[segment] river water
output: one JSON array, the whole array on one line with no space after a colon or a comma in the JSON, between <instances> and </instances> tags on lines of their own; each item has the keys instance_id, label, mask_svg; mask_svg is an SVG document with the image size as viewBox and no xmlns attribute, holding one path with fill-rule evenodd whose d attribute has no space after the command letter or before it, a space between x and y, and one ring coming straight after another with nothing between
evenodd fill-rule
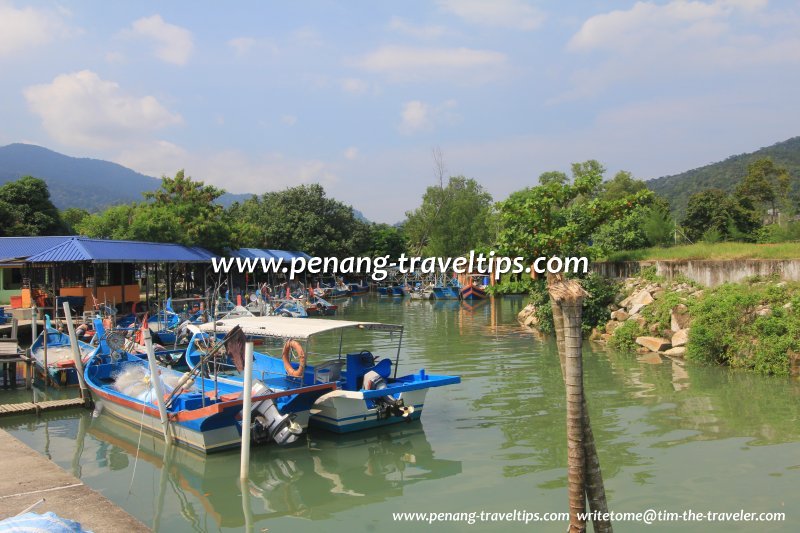
<instances>
[{"instance_id":1,"label":"river water","mask_svg":"<svg viewBox=\"0 0 800 533\"><path fill-rule=\"evenodd\" d=\"M272 446L253 448L249 485L243 497L239 482L239 456L237 451L205 457L177 448L166 454L161 440L104 414L93 419L90 413L64 412L42 417L0 419L0 425L150 526L161 531L236 531L251 523L254 531L328 532L434 531L565 531L565 522L525 524L517 522L447 522L434 524L393 521L393 512L558 512L567 510L564 388L554 341L539 338L516 323L515 316L525 303L520 298L508 297L470 307L457 302L428 302L365 297L346 301L341 318L405 324L400 374L424 367L428 373L461 374L462 384L430 390L421 421L344 436L312 431L300 445L283 449ZM796 381L603 351L587 343L584 356L585 384L611 511L621 512L658 511L785 512L785 523L615 523L615 531L797 531L800 519L800 385ZM314 349L324 351L325 338ZM23 393L1 393L6 398Z\"/></svg>"}]
</instances>

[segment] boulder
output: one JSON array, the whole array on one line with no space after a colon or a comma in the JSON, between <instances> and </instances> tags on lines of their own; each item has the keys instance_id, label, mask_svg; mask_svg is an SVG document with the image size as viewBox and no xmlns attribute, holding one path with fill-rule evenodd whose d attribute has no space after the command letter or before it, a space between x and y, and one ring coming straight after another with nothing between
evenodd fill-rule
<instances>
[{"instance_id":1,"label":"boulder","mask_svg":"<svg viewBox=\"0 0 800 533\"><path fill-rule=\"evenodd\" d=\"M704 292L703 290L698 290L691 295L696 298L700 298L703 296Z\"/></svg>"},{"instance_id":2,"label":"boulder","mask_svg":"<svg viewBox=\"0 0 800 533\"><path fill-rule=\"evenodd\" d=\"M611 334L621 325L621 322L620 322L612 320L608 322L607 322L605 326L605 329L606 333Z\"/></svg>"},{"instance_id":3,"label":"boulder","mask_svg":"<svg viewBox=\"0 0 800 533\"><path fill-rule=\"evenodd\" d=\"M684 304L679 304L671 309L671 327L672 331L676 331L687 328L690 322L690 317L688 311L688 307Z\"/></svg>"},{"instance_id":4,"label":"boulder","mask_svg":"<svg viewBox=\"0 0 800 533\"><path fill-rule=\"evenodd\" d=\"M589 337L589 340L596 341L601 339L601 333L597 327L593 328Z\"/></svg>"},{"instance_id":5,"label":"boulder","mask_svg":"<svg viewBox=\"0 0 800 533\"><path fill-rule=\"evenodd\" d=\"M755 313L759 316L771 316L772 314L772 309L767 306L766 306L759 308Z\"/></svg>"},{"instance_id":6,"label":"boulder","mask_svg":"<svg viewBox=\"0 0 800 533\"><path fill-rule=\"evenodd\" d=\"M671 343L666 339L658 337L642 336L636 338L635 342L639 345L644 347L651 351L656 352L663 351L671 347Z\"/></svg>"},{"instance_id":7,"label":"boulder","mask_svg":"<svg viewBox=\"0 0 800 533\"><path fill-rule=\"evenodd\" d=\"M632 295L622 299L619 303L619 307L624 309L625 308L629 307L631 303Z\"/></svg>"},{"instance_id":8,"label":"boulder","mask_svg":"<svg viewBox=\"0 0 800 533\"><path fill-rule=\"evenodd\" d=\"M537 318L535 314L532 314L527 317L523 323L525 326L530 327L534 327L539 324L539 319Z\"/></svg>"},{"instance_id":9,"label":"boulder","mask_svg":"<svg viewBox=\"0 0 800 533\"><path fill-rule=\"evenodd\" d=\"M682 347L686 345L688 341L689 329L681 329L675 332L672 336L671 343L673 347Z\"/></svg>"},{"instance_id":10,"label":"boulder","mask_svg":"<svg viewBox=\"0 0 800 533\"><path fill-rule=\"evenodd\" d=\"M652 292L652 295L653 299L657 300L661 298L665 293L664 289L659 287L660 288L658 288Z\"/></svg>"},{"instance_id":11,"label":"boulder","mask_svg":"<svg viewBox=\"0 0 800 533\"><path fill-rule=\"evenodd\" d=\"M634 304L630 307L629 311L629 315L635 315L639 313L646 305L644 304Z\"/></svg>"},{"instance_id":12,"label":"boulder","mask_svg":"<svg viewBox=\"0 0 800 533\"><path fill-rule=\"evenodd\" d=\"M641 290L633 295L630 301L630 303L634 305L639 304L643 306L652 303L654 300L651 294L646 290Z\"/></svg>"},{"instance_id":13,"label":"boulder","mask_svg":"<svg viewBox=\"0 0 800 533\"><path fill-rule=\"evenodd\" d=\"M618 309L611 313L611 318L616 321L623 322L628 319L630 315L622 309Z\"/></svg>"},{"instance_id":14,"label":"boulder","mask_svg":"<svg viewBox=\"0 0 800 533\"><path fill-rule=\"evenodd\" d=\"M638 314L634 314L636 315L631 315L628 319L628 320L632 320L638 323L640 327L644 328L647 324L647 320L642 316Z\"/></svg>"},{"instance_id":15,"label":"boulder","mask_svg":"<svg viewBox=\"0 0 800 533\"><path fill-rule=\"evenodd\" d=\"M664 355L676 357L684 357L686 352L686 346L681 346L679 347L674 347L664 351Z\"/></svg>"}]
</instances>

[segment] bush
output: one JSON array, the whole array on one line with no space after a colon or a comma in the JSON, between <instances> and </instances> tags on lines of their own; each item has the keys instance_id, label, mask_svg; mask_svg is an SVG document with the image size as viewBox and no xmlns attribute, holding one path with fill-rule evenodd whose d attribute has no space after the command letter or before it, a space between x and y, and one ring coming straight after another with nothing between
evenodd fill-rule
<instances>
[{"instance_id":1,"label":"bush","mask_svg":"<svg viewBox=\"0 0 800 533\"><path fill-rule=\"evenodd\" d=\"M608 343L611 348L623 352L634 352L637 346L635 340L644 333L641 326L635 321L631 320L627 320L615 330Z\"/></svg>"},{"instance_id":2,"label":"bush","mask_svg":"<svg viewBox=\"0 0 800 533\"><path fill-rule=\"evenodd\" d=\"M800 288L798 284L779 285L752 280L742 284L726 284L706 293L705 297L692 307L693 320L691 333L687 347L687 358L698 361L729 365L735 368L748 368L764 374L789 375L789 351L800 351L800 316L794 303L799 300ZM756 313L759 306L770 305L771 314L760 316ZM793 302L793 307L789 309L782 308L788 302Z\"/></svg>"}]
</instances>

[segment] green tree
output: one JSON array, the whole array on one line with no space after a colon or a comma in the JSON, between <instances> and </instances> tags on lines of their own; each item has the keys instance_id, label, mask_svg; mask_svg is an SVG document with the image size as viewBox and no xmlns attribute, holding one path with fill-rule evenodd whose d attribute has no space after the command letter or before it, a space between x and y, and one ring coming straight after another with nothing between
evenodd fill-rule
<instances>
[{"instance_id":1,"label":"green tree","mask_svg":"<svg viewBox=\"0 0 800 533\"><path fill-rule=\"evenodd\" d=\"M3 226L0 232L5 236L22 236L61 235L68 232L58 210L51 201L47 185L43 180L29 176L25 176L17 180L6 183L0 187L0 216L3 216Z\"/></svg>"},{"instance_id":2,"label":"green tree","mask_svg":"<svg viewBox=\"0 0 800 533\"><path fill-rule=\"evenodd\" d=\"M407 212L404 227L411 249L415 253L432 256L453 257L462 255L470 250L491 244L495 236L492 197L476 180L459 176L450 178L446 186L429 186L423 197L422 205L414 211Z\"/></svg>"},{"instance_id":3,"label":"green tree","mask_svg":"<svg viewBox=\"0 0 800 533\"><path fill-rule=\"evenodd\" d=\"M729 239L737 237L741 240L752 240L756 230L761 226L758 214L721 189L709 189L692 195L689 200L683 225L689 238L694 241L700 240L705 234L709 239Z\"/></svg>"},{"instance_id":4,"label":"green tree","mask_svg":"<svg viewBox=\"0 0 800 533\"><path fill-rule=\"evenodd\" d=\"M127 205L114 206L101 213L84 218L78 225L78 230L89 236L95 237L177 243L189 246L201 246L220 253L230 247L230 234L226 211L214 201L224 194L223 190L185 176L181 169L174 178L162 177L162 184L158 190L144 193L146 201Z\"/></svg>"},{"instance_id":5,"label":"green tree","mask_svg":"<svg viewBox=\"0 0 800 533\"><path fill-rule=\"evenodd\" d=\"M605 200L618 200L647 189L646 185L643 181L635 179L631 173L627 171L619 171L612 179L604 182L601 187L601 192L600 196Z\"/></svg>"},{"instance_id":6,"label":"green tree","mask_svg":"<svg viewBox=\"0 0 800 533\"><path fill-rule=\"evenodd\" d=\"M602 182L604 169L596 160L572 165L572 183L566 184L555 182L528 188L512 193L509 198L499 204L500 231L498 241L499 251L505 255L524 257L530 265L537 257L554 255L575 256L591 255L590 244L592 235L602 224L622 218L637 206L651 203L654 197L652 191L642 190L617 200L606 200L597 196Z\"/></svg>"},{"instance_id":7,"label":"green tree","mask_svg":"<svg viewBox=\"0 0 800 533\"><path fill-rule=\"evenodd\" d=\"M370 228L370 243L366 254L373 257L389 255L393 258L397 258L402 253L407 252L407 247L403 228L381 223L382 224L372 224Z\"/></svg>"},{"instance_id":8,"label":"green tree","mask_svg":"<svg viewBox=\"0 0 800 533\"><path fill-rule=\"evenodd\" d=\"M370 246L370 226L356 217L353 208L327 196L323 187L317 184L299 186L252 197L241 203L236 203L229 209L230 217L235 226L233 239L237 246L294 250L299 250L317 256L330 256L343 257L360 254Z\"/></svg>"},{"instance_id":9,"label":"green tree","mask_svg":"<svg viewBox=\"0 0 800 533\"><path fill-rule=\"evenodd\" d=\"M789 210L788 196L790 185L790 176L788 170L784 167L776 166L770 158L762 158L748 165L747 174L737 188L736 195L741 198L747 198L756 206L761 206L760 212L763 213L768 209L767 213L772 224L778 222L778 209Z\"/></svg>"},{"instance_id":10,"label":"green tree","mask_svg":"<svg viewBox=\"0 0 800 533\"><path fill-rule=\"evenodd\" d=\"M77 231L77 228L84 219L91 215L86 209L72 207L66 209L61 212L61 217L65 224L69 233L74 235Z\"/></svg>"}]
</instances>

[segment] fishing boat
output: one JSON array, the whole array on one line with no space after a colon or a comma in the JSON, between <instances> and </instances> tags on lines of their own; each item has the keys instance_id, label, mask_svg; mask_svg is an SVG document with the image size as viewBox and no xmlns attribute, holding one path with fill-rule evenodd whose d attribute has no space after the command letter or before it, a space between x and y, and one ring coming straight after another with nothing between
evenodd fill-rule
<instances>
[{"instance_id":1,"label":"fishing boat","mask_svg":"<svg viewBox=\"0 0 800 533\"><path fill-rule=\"evenodd\" d=\"M169 425L169 431L176 443L206 453L237 447L241 444L243 392L241 383L234 384L204 377L197 371L183 373L159 366L159 379L167 397L164 399ZM154 380L146 361L110 343L89 357L85 370L86 383L101 410L151 432L161 434L163 430L155 391ZM312 403L319 395L335 388L334 383L307 387L297 387L291 390L275 391L253 390L253 411L252 440L258 444L273 442L286 445L295 442L303 430L293 419L293 412L298 404ZM230 329L228 338L222 340L217 350L222 349L229 340L236 337L237 330ZM307 400L303 396L308 393L314 395ZM106 343L106 339L100 339L101 346ZM96 324L98 331L103 326ZM215 351L206 355L212 357Z\"/></svg>"},{"instance_id":2,"label":"fishing boat","mask_svg":"<svg viewBox=\"0 0 800 533\"><path fill-rule=\"evenodd\" d=\"M310 425L341 433L370 428L420 418L428 389L459 383L460 376L428 375L423 368L415 373L397 377L403 326L378 323L315 319L298 320L280 317L253 317L219 321L199 326L186 352L186 360L190 367L198 365L204 352L215 343L215 339L238 326L251 338L263 337L265 341L254 356L253 369L254 379L273 391L289 391L297 388L325 384L335 384L335 389L317 398L307 413ZM394 358L376 356L368 350L343 351L345 332L380 334L382 342L389 341ZM314 354L321 360L313 365L307 364L310 340L319 338L325 333L339 334L338 353L326 355ZM230 361L220 361L212 369L221 383L242 384L243 377ZM296 420L302 425L302 414L298 412ZM362 346L371 339L359 339ZM297 354L297 361L292 360L292 353Z\"/></svg>"},{"instance_id":3,"label":"fishing boat","mask_svg":"<svg viewBox=\"0 0 800 533\"><path fill-rule=\"evenodd\" d=\"M362 282L360 283L351 283L347 284L349 288L350 294L352 296L357 296L361 295L368 294L370 289L369 284Z\"/></svg>"},{"instance_id":4,"label":"fishing boat","mask_svg":"<svg viewBox=\"0 0 800 533\"><path fill-rule=\"evenodd\" d=\"M47 316L44 329L33 342L30 348L30 354L33 359L37 372L48 377L50 383L59 386L77 385L78 381L70 337L66 334L59 331L51 326L49 318ZM80 350L82 361L86 361L97 348L78 339L78 346ZM45 352L47 361L45 366Z\"/></svg>"}]
</instances>

